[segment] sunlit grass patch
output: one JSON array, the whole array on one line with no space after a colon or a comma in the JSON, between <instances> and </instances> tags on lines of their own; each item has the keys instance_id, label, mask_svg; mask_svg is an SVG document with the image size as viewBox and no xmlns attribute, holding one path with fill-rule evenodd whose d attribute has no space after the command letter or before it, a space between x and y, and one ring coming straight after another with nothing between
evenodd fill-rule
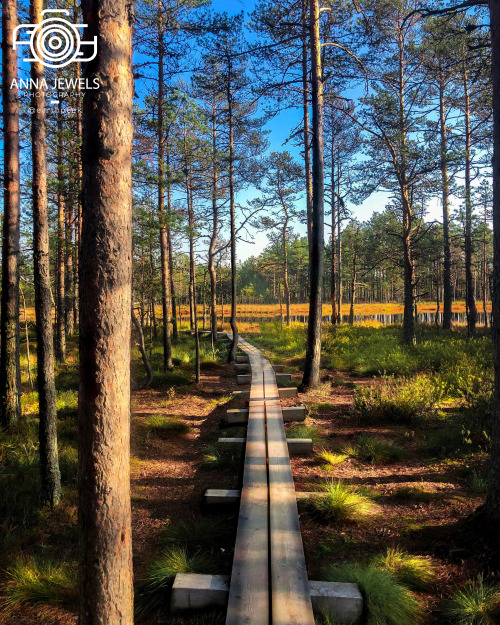
<instances>
[{"instance_id":1,"label":"sunlit grass patch","mask_svg":"<svg viewBox=\"0 0 500 625\"><path fill-rule=\"evenodd\" d=\"M470 582L462 589L455 592L452 597L443 603L443 611L453 625L494 625L500 622L500 587L488 584L480 577L475 582Z\"/></svg>"},{"instance_id":2,"label":"sunlit grass patch","mask_svg":"<svg viewBox=\"0 0 500 625\"><path fill-rule=\"evenodd\" d=\"M356 444L347 447L343 450L346 455L370 462L376 464L383 464L392 461L400 460L406 456L406 451L402 448L390 441L383 440L363 433L358 439Z\"/></svg>"},{"instance_id":3,"label":"sunlit grass patch","mask_svg":"<svg viewBox=\"0 0 500 625\"><path fill-rule=\"evenodd\" d=\"M376 511L376 505L365 496L356 492L354 489L346 485L340 480L332 480L324 483L321 489L323 494L304 500L304 504L306 508L312 515L325 522L340 524L351 521L361 521L372 514Z\"/></svg>"},{"instance_id":4,"label":"sunlit grass patch","mask_svg":"<svg viewBox=\"0 0 500 625\"><path fill-rule=\"evenodd\" d=\"M421 610L417 598L389 572L371 564L348 563L331 568L326 575L327 580L333 582L356 583L359 587L364 599L365 625L414 625L420 622Z\"/></svg>"},{"instance_id":5,"label":"sunlit grass patch","mask_svg":"<svg viewBox=\"0 0 500 625\"><path fill-rule=\"evenodd\" d=\"M416 590L426 590L436 579L436 572L431 560L429 558L410 554L397 548L389 548L385 554L377 557L372 560L373 564L378 567L387 570L392 573L397 580L404 585Z\"/></svg>"},{"instance_id":6,"label":"sunlit grass patch","mask_svg":"<svg viewBox=\"0 0 500 625\"><path fill-rule=\"evenodd\" d=\"M175 416L165 417L167 416L155 414L144 420L144 425L159 434L186 434L190 429L188 425L183 421L181 417Z\"/></svg>"},{"instance_id":7,"label":"sunlit grass patch","mask_svg":"<svg viewBox=\"0 0 500 625\"><path fill-rule=\"evenodd\" d=\"M74 607L77 600L76 566L68 564L56 564L33 558L17 559L7 570L7 581L1 592L0 604L1 610L5 613L17 607L24 605L40 606L39 605L53 606L57 605L69 607Z\"/></svg>"},{"instance_id":8,"label":"sunlit grass patch","mask_svg":"<svg viewBox=\"0 0 500 625\"><path fill-rule=\"evenodd\" d=\"M318 459L324 463L324 469L330 470L334 467L342 463L348 457L347 454L337 453L329 451L323 448L323 449L318 450L317 455Z\"/></svg>"},{"instance_id":9,"label":"sunlit grass patch","mask_svg":"<svg viewBox=\"0 0 500 625\"><path fill-rule=\"evenodd\" d=\"M418 485L414 485L412 486L404 486L394 489L391 493L390 498L397 501L408 501L424 503L429 503L437 498L438 495L434 492L428 491L424 488Z\"/></svg>"},{"instance_id":10,"label":"sunlit grass patch","mask_svg":"<svg viewBox=\"0 0 500 625\"><path fill-rule=\"evenodd\" d=\"M323 436L323 431L319 428L315 426L309 426L304 424L296 423L287 427L286 432L287 438L292 439L311 439L314 444L318 443L322 440Z\"/></svg>"}]
</instances>

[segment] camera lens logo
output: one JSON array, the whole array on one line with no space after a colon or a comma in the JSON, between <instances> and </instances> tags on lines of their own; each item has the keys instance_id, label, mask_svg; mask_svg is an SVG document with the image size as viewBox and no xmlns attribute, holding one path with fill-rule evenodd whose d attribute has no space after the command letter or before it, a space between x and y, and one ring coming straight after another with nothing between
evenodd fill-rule
<instances>
[{"instance_id":1,"label":"camera lens logo","mask_svg":"<svg viewBox=\"0 0 500 625\"><path fill-rule=\"evenodd\" d=\"M39 62L49 68L62 68L74 62L87 62L95 59L97 52L97 37L92 41L82 41L79 29L83 29L87 24L73 24L61 16L45 17L45 13L70 15L68 10L43 10L44 20L38 24L21 24L15 28L13 38L13 48L16 49L20 46L30 46L31 58L23 59L27 62ZM23 34L30 36L29 40L21 40Z\"/></svg>"}]
</instances>

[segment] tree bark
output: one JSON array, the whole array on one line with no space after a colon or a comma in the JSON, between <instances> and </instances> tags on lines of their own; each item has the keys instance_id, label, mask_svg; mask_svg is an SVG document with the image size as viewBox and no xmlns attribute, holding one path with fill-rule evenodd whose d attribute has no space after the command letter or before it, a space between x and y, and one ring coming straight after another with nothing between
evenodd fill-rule
<instances>
[{"instance_id":1,"label":"tree bark","mask_svg":"<svg viewBox=\"0 0 500 625\"><path fill-rule=\"evenodd\" d=\"M79 466L80 592L79 625L131 625L133 621L133 594L130 477L130 352L131 328L132 224L131 170L133 77L132 72L132 32L133 8L131 0L83 0L84 41L98 37L98 51L95 59L85 64L85 76L90 82L97 77L101 88L85 91L83 121L83 212L80 275L80 378L79 401Z\"/></svg>"},{"instance_id":2,"label":"tree bark","mask_svg":"<svg viewBox=\"0 0 500 625\"><path fill-rule=\"evenodd\" d=\"M470 100L468 84L468 73L465 60L464 62L463 72L464 94L465 148L465 262L466 284L467 314L467 319L468 335L471 336L475 334L477 321L477 309L475 299L475 293L472 266L473 243L472 238L472 210L471 187L471 139L470 116Z\"/></svg>"},{"instance_id":3,"label":"tree bark","mask_svg":"<svg viewBox=\"0 0 500 625\"><path fill-rule=\"evenodd\" d=\"M489 476L485 507L486 514L496 521L500 520L500 0L490 0L489 4L492 51L493 112L493 207L493 250L494 254L492 284L492 332L494 356L495 384L493 427Z\"/></svg>"},{"instance_id":4,"label":"tree bark","mask_svg":"<svg viewBox=\"0 0 500 625\"><path fill-rule=\"evenodd\" d=\"M217 339L217 315L216 294L217 280L215 264L215 254L218 231L218 180L217 157L217 140L216 105L214 101L212 109L212 229L208 253L208 270L210 277L210 313L211 327L212 349Z\"/></svg>"},{"instance_id":5,"label":"tree bark","mask_svg":"<svg viewBox=\"0 0 500 625\"><path fill-rule=\"evenodd\" d=\"M170 151L168 143L167 145L166 163L167 167L167 215L166 228L167 248L168 264L170 280L171 309L172 329L172 337L174 341L178 340L177 304L174 277L173 252L171 227L172 219L171 185L170 180Z\"/></svg>"},{"instance_id":6,"label":"tree bark","mask_svg":"<svg viewBox=\"0 0 500 625\"><path fill-rule=\"evenodd\" d=\"M0 424L6 428L13 426L21 416L20 387L19 339L19 257L20 235L20 180L19 157L19 106L18 89L12 84L17 78L17 54L13 47L13 32L17 24L17 0L4 0L2 6L2 87L3 111L4 202L2 260L2 282L0 338Z\"/></svg>"},{"instance_id":7,"label":"tree bark","mask_svg":"<svg viewBox=\"0 0 500 625\"><path fill-rule=\"evenodd\" d=\"M323 89L321 63L321 49L319 24L320 18L320 13L318 0L310 0L311 55L312 59L312 108L313 116L312 139L313 167L312 171L313 193L312 228L311 234L310 283L309 312L305 365L302 385L304 389L315 388L319 384L322 334L322 303L324 260L324 160L323 137Z\"/></svg>"},{"instance_id":8,"label":"tree bark","mask_svg":"<svg viewBox=\"0 0 500 625\"><path fill-rule=\"evenodd\" d=\"M58 504L62 495L57 442L57 421L52 314L52 305L50 275L49 234L47 195L46 133L45 118L45 93L43 89L38 89L38 99L33 95L31 103L33 111L31 121L31 130L33 179L32 183L33 205L33 246L35 309L37 346L37 384L39 403L39 444L41 491L41 501L51 507ZM30 0L30 23L35 24L42 22L43 0ZM31 78L39 84L44 76L44 67L40 62L31 63Z\"/></svg>"},{"instance_id":9,"label":"tree bark","mask_svg":"<svg viewBox=\"0 0 500 625\"><path fill-rule=\"evenodd\" d=\"M193 200L191 186L191 173L190 169L186 168L187 173L186 178L186 188L188 212L189 240L189 255L190 277L189 288L193 314L192 330L194 331L195 349L195 380L198 384L200 380L200 350L198 326L198 322L196 288L196 270L194 248L194 229L195 229Z\"/></svg>"},{"instance_id":10,"label":"tree bark","mask_svg":"<svg viewBox=\"0 0 500 625\"><path fill-rule=\"evenodd\" d=\"M57 236L57 276L56 301L57 305L56 316L56 358L58 362L64 363L66 356L65 311L65 266L64 262L65 250L64 227L65 222L64 217L64 176L63 153L63 128L62 105L62 99L59 98L57 124L57 221L58 225Z\"/></svg>"},{"instance_id":11,"label":"tree bark","mask_svg":"<svg viewBox=\"0 0 500 625\"><path fill-rule=\"evenodd\" d=\"M449 181L447 161L447 136L446 125L445 104L444 97L445 85L442 67L440 64L439 73L439 97L440 119L440 130L441 152L440 157L442 196L443 224L443 251L444 255L443 274L443 315L442 326L444 330L450 330L452 322L452 301L453 297L451 281L451 250L450 227L449 196Z\"/></svg>"},{"instance_id":12,"label":"tree bark","mask_svg":"<svg viewBox=\"0 0 500 625\"><path fill-rule=\"evenodd\" d=\"M230 321L232 332L232 340L228 358L229 362L235 362L238 340L237 313L237 271L236 248L235 184L234 179L234 163L235 159L234 146L234 130L233 103L231 86L232 76L232 69L231 58L229 58L228 78L227 89L227 97L229 124L229 181L230 203L230 235L231 279L231 317Z\"/></svg>"},{"instance_id":13,"label":"tree bark","mask_svg":"<svg viewBox=\"0 0 500 625\"><path fill-rule=\"evenodd\" d=\"M164 100L164 55L162 9L161 0L158 4L158 51L159 55L158 76L159 81L158 86L158 217L160 225L160 249L162 292L163 338L163 367L164 371L172 369L173 365L172 358L172 350L170 330L170 312L171 304L169 262L169 253L166 229L165 200L165 143L163 106Z\"/></svg>"},{"instance_id":14,"label":"tree bark","mask_svg":"<svg viewBox=\"0 0 500 625\"><path fill-rule=\"evenodd\" d=\"M335 131L333 121L333 113L332 117L331 170L331 238L332 242L331 259L330 300L331 301L332 313L331 324L335 325L339 322L337 310L336 275L336 262L337 258L336 249L336 212L335 179Z\"/></svg>"},{"instance_id":15,"label":"tree bark","mask_svg":"<svg viewBox=\"0 0 500 625\"><path fill-rule=\"evenodd\" d=\"M310 29L308 18L308 0L302 0L302 25L303 29L302 46L302 66L303 110L304 160L306 187L306 209L307 229L309 252L309 261L311 258L312 231L313 211L313 195L311 165L310 131L309 92L308 51L308 44Z\"/></svg>"}]
</instances>

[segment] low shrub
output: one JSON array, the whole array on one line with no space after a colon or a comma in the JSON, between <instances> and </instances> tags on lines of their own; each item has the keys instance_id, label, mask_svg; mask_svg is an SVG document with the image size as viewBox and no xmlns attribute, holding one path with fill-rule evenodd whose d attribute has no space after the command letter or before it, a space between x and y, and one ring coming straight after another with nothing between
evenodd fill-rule
<instances>
[{"instance_id":1,"label":"low shrub","mask_svg":"<svg viewBox=\"0 0 500 625\"><path fill-rule=\"evenodd\" d=\"M330 470L334 467L342 463L348 456L345 454L331 452L323 448L318 451L316 455L318 459L324 463L323 468Z\"/></svg>"},{"instance_id":2,"label":"low shrub","mask_svg":"<svg viewBox=\"0 0 500 625\"><path fill-rule=\"evenodd\" d=\"M183 421L181 417L166 417L162 415L153 415L147 418L144 422L146 426L151 428L161 434L166 434L170 433L175 434L184 434L189 432L189 426Z\"/></svg>"},{"instance_id":3,"label":"low shrub","mask_svg":"<svg viewBox=\"0 0 500 625\"><path fill-rule=\"evenodd\" d=\"M322 439L322 430L318 427L301 424L292 424L287 428L286 432L287 438L294 439L311 439L313 443L318 444Z\"/></svg>"},{"instance_id":4,"label":"low shrub","mask_svg":"<svg viewBox=\"0 0 500 625\"><path fill-rule=\"evenodd\" d=\"M208 470L224 470L228 469L234 471L238 470L241 464L242 452L241 450L233 450L214 445L206 447L199 467Z\"/></svg>"}]
</instances>

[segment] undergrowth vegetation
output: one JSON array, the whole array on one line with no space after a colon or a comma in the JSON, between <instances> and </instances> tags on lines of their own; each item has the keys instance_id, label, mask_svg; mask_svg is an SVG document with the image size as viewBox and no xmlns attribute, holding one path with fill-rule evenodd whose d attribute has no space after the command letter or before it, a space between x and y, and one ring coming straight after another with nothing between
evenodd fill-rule
<instances>
[{"instance_id":1,"label":"undergrowth vegetation","mask_svg":"<svg viewBox=\"0 0 500 625\"><path fill-rule=\"evenodd\" d=\"M357 492L351 487L346 485L340 480L332 480L324 482L321 486L321 492L303 501L304 505L310 514L322 522L328 523L332 523L340 525L347 522L361 521L375 512L376 508L375 504L367 497Z\"/></svg>"}]
</instances>

